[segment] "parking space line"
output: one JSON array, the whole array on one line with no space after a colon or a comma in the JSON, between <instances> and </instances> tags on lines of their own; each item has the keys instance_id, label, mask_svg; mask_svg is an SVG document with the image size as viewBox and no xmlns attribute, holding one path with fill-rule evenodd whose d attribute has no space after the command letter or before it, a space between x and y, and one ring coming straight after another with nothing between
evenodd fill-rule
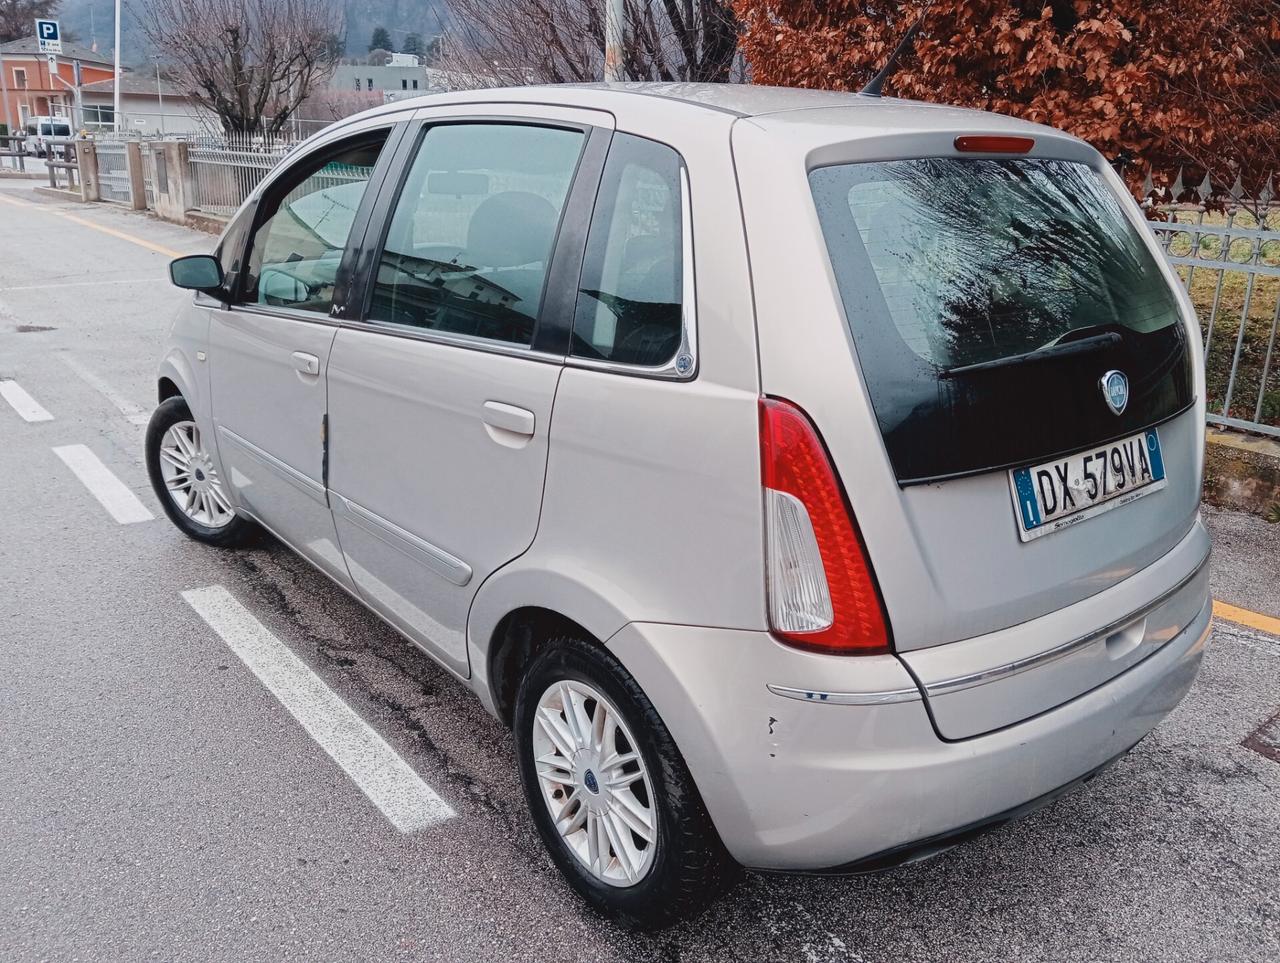
<instances>
[{"instance_id":1,"label":"parking space line","mask_svg":"<svg viewBox=\"0 0 1280 963\"><path fill-rule=\"evenodd\" d=\"M115 407L121 412L130 423L139 426L147 426L150 416L143 408L124 396L91 369L69 354L60 354L60 358L75 374L105 397Z\"/></svg>"},{"instance_id":2,"label":"parking space line","mask_svg":"<svg viewBox=\"0 0 1280 963\"><path fill-rule=\"evenodd\" d=\"M53 416L42 406L24 389L14 380L0 380L0 395L26 422L37 422L53 420Z\"/></svg>"},{"instance_id":3,"label":"parking space line","mask_svg":"<svg viewBox=\"0 0 1280 963\"><path fill-rule=\"evenodd\" d=\"M1242 625L1280 637L1280 619L1234 606L1218 600L1213 601L1213 613L1215 617Z\"/></svg>"},{"instance_id":4,"label":"parking space line","mask_svg":"<svg viewBox=\"0 0 1280 963\"><path fill-rule=\"evenodd\" d=\"M453 809L439 797L385 740L380 736L221 584L182 592L183 598L281 703L400 833L411 833L435 825L456 815Z\"/></svg>"},{"instance_id":5,"label":"parking space line","mask_svg":"<svg viewBox=\"0 0 1280 963\"><path fill-rule=\"evenodd\" d=\"M84 444L53 447L53 451L71 470L97 500L119 524L128 524L152 520L154 516L130 489Z\"/></svg>"}]
</instances>

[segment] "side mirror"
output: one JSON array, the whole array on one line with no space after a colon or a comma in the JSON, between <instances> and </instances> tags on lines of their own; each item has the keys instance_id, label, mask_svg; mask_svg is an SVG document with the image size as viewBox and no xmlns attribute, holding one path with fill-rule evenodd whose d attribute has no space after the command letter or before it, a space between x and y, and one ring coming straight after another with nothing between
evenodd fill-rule
<instances>
[{"instance_id":1,"label":"side mirror","mask_svg":"<svg viewBox=\"0 0 1280 963\"><path fill-rule=\"evenodd\" d=\"M214 256L201 254L182 257L171 261L169 267L171 281L176 287L208 293L213 293L221 287L225 279L220 262Z\"/></svg>"}]
</instances>

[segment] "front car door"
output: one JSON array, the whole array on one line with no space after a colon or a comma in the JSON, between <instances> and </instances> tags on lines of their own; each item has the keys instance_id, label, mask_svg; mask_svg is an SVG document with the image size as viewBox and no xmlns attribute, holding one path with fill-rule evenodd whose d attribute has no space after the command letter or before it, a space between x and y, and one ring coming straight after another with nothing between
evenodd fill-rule
<instances>
[{"instance_id":1,"label":"front car door","mask_svg":"<svg viewBox=\"0 0 1280 963\"><path fill-rule=\"evenodd\" d=\"M352 578L367 603L460 675L468 672L465 630L470 601L487 576L530 546L536 531L545 472L551 409L568 342L581 245L612 118L585 111L509 107L480 119L430 109L408 155L399 192L390 192L381 232L370 230L358 273L370 277L365 309L359 318L345 318L329 363L330 493L339 537Z\"/></svg>"},{"instance_id":2,"label":"front car door","mask_svg":"<svg viewBox=\"0 0 1280 963\"><path fill-rule=\"evenodd\" d=\"M295 161L266 187L259 201L233 303L225 310L212 310L209 337L211 400L217 445L226 481L239 508L263 524L344 585L351 585L336 542L324 484L325 370L338 324L332 315L346 297L342 270L352 229L367 212L361 207L389 160L394 120L383 118L348 136L319 147Z\"/></svg>"}]
</instances>

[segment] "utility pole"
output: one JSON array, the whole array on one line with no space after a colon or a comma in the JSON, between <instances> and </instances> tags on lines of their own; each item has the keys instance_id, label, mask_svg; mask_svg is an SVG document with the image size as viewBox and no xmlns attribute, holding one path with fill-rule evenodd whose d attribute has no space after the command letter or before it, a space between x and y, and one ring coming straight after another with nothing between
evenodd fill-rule
<instances>
[{"instance_id":1,"label":"utility pole","mask_svg":"<svg viewBox=\"0 0 1280 963\"><path fill-rule=\"evenodd\" d=\"M626 81L623 53L625 22L625 0L603 0L606 6L605 32L604 80L610 83Z\"/></svg>"},{"instance_id":2,"label":"utility pole","mask_svg":"<svg viewBox=\"0 0 1280 963\"><path fill-rule=\"evenodd\" d=\"M121 110L121 0L115 0L114 49L114 82L113 127L116 132L120 132L122 119Z\"/></svg>"},{"instance_id":3,"label":"utility pole","mask_svg":"<svg viewBox=\"0 0 1280 963\"><path fill-rule=\"evenodd\" d=\"M165 132L165 120L162 89L161 88L160 61L160 56L155 54L156 76L160 129L162 136Z\"/></svg>"}]
</instances>

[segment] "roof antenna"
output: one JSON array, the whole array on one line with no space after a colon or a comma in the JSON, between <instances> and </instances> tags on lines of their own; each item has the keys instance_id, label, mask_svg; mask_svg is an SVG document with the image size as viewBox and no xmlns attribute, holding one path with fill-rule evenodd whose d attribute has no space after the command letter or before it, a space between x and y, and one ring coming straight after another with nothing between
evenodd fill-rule
<instances>
[{"instance_id":1,"label":"roof antenna","mask_svg":"<svg viewBox=\"0 0 1280 963\"><path fill-rule=\"evenodd\" d=\"M860 90L858 94L873 97L880 97L884 83L894 72L900 59L913 45L914 40L928 13L932 6L931 1L922 11L919 17L911 26L897 45L880 71Z\"/></svg>"}]
</instances>

